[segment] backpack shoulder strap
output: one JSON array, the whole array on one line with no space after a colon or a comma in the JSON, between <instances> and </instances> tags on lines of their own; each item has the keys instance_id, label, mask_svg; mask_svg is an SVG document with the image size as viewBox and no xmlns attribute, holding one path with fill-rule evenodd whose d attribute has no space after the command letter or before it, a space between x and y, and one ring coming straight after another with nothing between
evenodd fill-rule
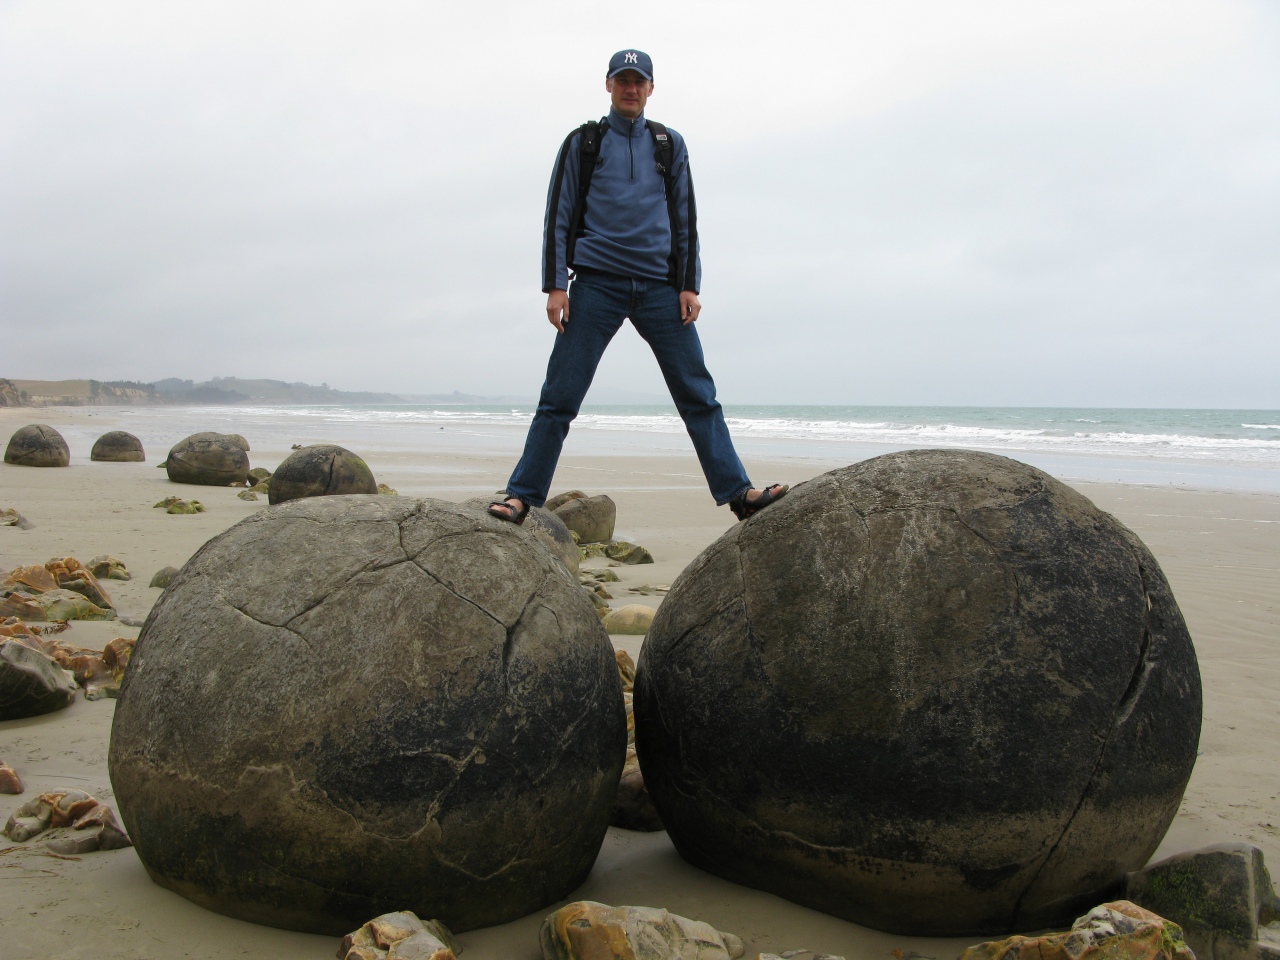
<instances>
[{"instance_id":1,"label":"backpack shoulder strap","mask_svg":"<svg viewBox=\"0 0 1280 960\"><path fill-rule=\"evenodd\" d=\"M645 119L654 143L657 169L663 178L669 218L671 239L671 252L669 258L670 279L677 289L683 289L684 271L678 248L678 232L679 222L673 185L674 144L671 136L664 125L656 121ZM695 242L691 224L690 245Z\"/></svg>"},{"instance_id":2,"label":"backpack shoulder strap","mask_svg":"<svg viewBox=\"0 0 1280 960\"><path fill-rule=\"evenodd\" d=\"M577 193L570 222L566 254L566 262L572 268L576 240L582 229L590 183L598 161L600 152L600 144L606 126L604 117L599 121L588 121L569 135L570 141L574 135L579 136L579 172Z\"/></svg>"},{"instance_id":3,"label":"backpack shoulder strap","mask_svg":"<svg viewBox=\"0 0 1280 960\"><path fill-rule=\"evenodd\" d=\"M669 192L672 178L672 168L674 160L674 145L671 137L663 124L650 120L645 120L653 139L655 147L655 156L659 171L663 177Z\"/></svg>"}]
</instances>

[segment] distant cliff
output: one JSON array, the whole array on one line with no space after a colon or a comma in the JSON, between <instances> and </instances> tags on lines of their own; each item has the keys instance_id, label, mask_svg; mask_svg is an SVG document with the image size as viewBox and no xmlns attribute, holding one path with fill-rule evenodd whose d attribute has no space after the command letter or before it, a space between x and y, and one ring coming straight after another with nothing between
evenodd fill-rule
<instances>
[{"instance_id":1,"label":"distant cliff","mask_svg":"<svg viewBox=\"0 0 1280 960\"><path fill-rule=\"evenodd\" d=\"M21 393L11 380L0 378L0 407L16 407L25 405Z\"/></svg>"},{"instance_id":2,"label":"distant cliff","mask_svg":"<svg viewBox=\"0 0 1280 960\"><path fill-rule=\"evenodd\" d=\"M251 401L263 401L278 404L308 404L391 403L405 402L396 394L344 391L334 389L325 384L317 386L300 382L291 383L275 380L216 377L201 383L173 378L158 381L153 385L166 402L193 404L227 404Z\"/></svg>"},{"instance_id":3,"label":"distant cliff","mask_svg":"<svg viewBox=\"0 0 1280 960\"><path fill-rule=\"evenodd\" d=\"M232 377L219 377L202 382L169 378L152 383L127 381L67 380L49 381L0 379L0 406L56 406L181 404L186 405L227 405L254 402L277 404L300 404L403 403L406 399L394 394L334 390L326 384L316 385L270 380L244 380Z\"/></svg>"}]
</instances>

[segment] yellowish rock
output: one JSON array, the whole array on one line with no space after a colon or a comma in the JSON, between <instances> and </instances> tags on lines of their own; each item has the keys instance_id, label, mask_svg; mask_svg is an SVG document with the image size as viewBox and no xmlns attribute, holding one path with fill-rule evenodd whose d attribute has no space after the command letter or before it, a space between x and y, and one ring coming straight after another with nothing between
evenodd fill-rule
<instances>
[{"instance_id":1,"label":"yellowish rock","mask_svg":"<svg viewBox=\"0 0 1280 960\"><path fill-rule=\"evenodd\" d=\"M609 612L604 619L604 624L609 634L630 635L643 635L647 634L656 612L653 608L638 604L630 604Z\"/></svg>"},{"instance_id":2,"label":"yellowish rock","mask_svg":"<svg viewBox=\"0 0 1280 960\"><path fill-rule=\"evenodd\" d=\"M970 947L961 954L960 960L1195 960L1195 956L1185 942L1182 930L1178 925L1123 899L1101 905L1076 920L1070 931L1034 936L1015 936Z\"/></svg>"},{"instance_id":3,"label":"yellowish rock","mask_svg":"<svg viewBox=\"0 0 1280 960\"><path fill-rule=\"evenodd\" d=\"M678 916L660 908L629 906L614 907L591 901L578 901L562 908L544 919L540 932L543 960L732 960L743 955L744 947L741 940L733 934L717 931L707 923Z\"/></svg>"},{"instance_id":4,"label":"yellowish rock","mask_svg":"<svg viewBox=\"0 0 1280 960\"><path fill-rule=\"evenodd\" d=\"M434 960L456 960L455 949L450 931L437 920L423 921L409 910L380 915L343 938L337 953L338 960Z\"/></svg>"}]
</instances>

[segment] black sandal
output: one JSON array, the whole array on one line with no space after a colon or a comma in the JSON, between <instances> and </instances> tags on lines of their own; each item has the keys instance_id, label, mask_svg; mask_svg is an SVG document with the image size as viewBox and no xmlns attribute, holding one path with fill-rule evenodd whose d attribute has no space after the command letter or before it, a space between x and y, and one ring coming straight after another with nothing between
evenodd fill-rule
<instances>
[{"instance_id":1,"label":"black sandal","mask_svg":"<svg viewBox=\"0 0 1280 960\"><path fill-rule=\"evenodd\" d=\"M503 500L492 501L486 509L489 514L499 519L519 525L523 525L531 506L526 502L521 500L522 506L518 509L509 500L518 500L520 498L510 497Z\"/></svg>"},{"instance_id":2,"label":"black sandal","mask_svg":"<svg viewBox=\"0 0 1280 960\"><path fill-rule=\"evenodd\" d=\"M789 489L788 485L775 483L763 488L759 497L753 501L748 500L746 491L729 502L730 508L739 521L743 521L776 501L786 494Z\"/></svg>"}]
</instances>

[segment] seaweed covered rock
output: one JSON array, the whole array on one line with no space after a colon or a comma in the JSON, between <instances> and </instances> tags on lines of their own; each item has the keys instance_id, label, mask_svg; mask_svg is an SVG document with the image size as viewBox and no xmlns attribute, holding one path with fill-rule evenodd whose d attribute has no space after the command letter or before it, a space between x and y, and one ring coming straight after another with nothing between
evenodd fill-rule
<instances>
[{"instance_id":1,"label":"seaweed covered rock","mask_svg":"<svg viewBox=\"0 0 1280 960\"><path fill-rule=\"evenodd\" d=\"M1126 899L1181 925L1188 943L1202 960L1225 960L1230 957L1253 957L1264 960L1270 956L1257 943L1269 934L1273 940L1270 949L1280 957L1280 900L1267 869L1261 849L1246 843L1224 843L1175 855L1128 875Z\"/></svg>"},{"instance_id":2,"label":"seaweed covered rock","mask_svg":"<svg viewBox=\"0 0 1280 960\"><path fill-rule=\"evenodd\" d=\"M586 878L606 833L626 747L626 722L614 653L594 610L573 577L524 530L460 505L407 498L353 496L302 499L254 514L209 542L187 563L155 605L139 637L115 712L108 758L120 814L152 879L206 907L254 922L340 935L381 913L408 909L460 931L503 922L555 903Z\"/></svg>"},{"instance_id":3,"label":"seaweed covered rock","mask_svg":"<svg viewBox=\"0 0 1280 960\"><path fill-rule=\"evenodd\" d=\"M1098 901L1151 856L1172 820L1195 761L1201 717L1201 683L1191 639L1159 564L1134 534L1083 496L1032 467L977 452L920 450L891 454L822 475L720 538L678 577L658 612L639 657L634 704L638 754L645 782L678 851L695 866L865 925L917 935L960 935L1055 927Z\"/></svg>"},{"instance_id":4,"label":"seaweed covered rock","mask_svg":"<svg viewBox=\"0 0 1280 960\"><path fill-rule=\"evenodd\" d=\"M363 459L341 446L330 444L318 444L304 447L290 454L278 467L268 480L268 500L272 505L302 498L354 494L377 494L377 483L370 469Z\"/></svg>"},{"instance_id":5,"label":"seaweed covered rock","mask_svg":"<svg viewBox=\"0 0 1280 960\"><path fill-rule=\"evenodd\" d=\"M96 556L89 561L86 567L98 580L107 579L126 581L130 580L131 576L124 562L113 555L103 554Z\"/></svg>"},{"instance_id":6,"label":"seaweed covered rock","mask_svg":"<svg viewBox=\"0 0 1280 960\"><path fill-rule=\"evenodd\" d=\"M148 586L164 589L167 588L179 572L178 568L171 566L167 566L162 568L154 574Z\"/></svg>"},{"instance_id":7,"label":"seaweed covered rock","mask_svg":"<svg viewBox=\"0 0 1280 960\"><path fill-rule=\"evenodd\" d=\"M91 460L113 462L145 462L145 451L138 437L125 431L110 431L99 437L95 442L91 450Z\"/></svg>"},{"instance_id":8,"label":"seaweed covered rock","mask_svg":"<svg viewBox=\"0 0 1280 960\"><path fill-rule=\"evenodd\" d=\"M237 442L238 437L212 432L200 432L184 438L171 448L164 464L169 480L182 483L218 486L245 483L249 470L249 457L241 441Z\"/></svg>"},{"instance_id":9,"label":"seaweed covered rock","mask_svg":"<svg viewBox=\"0 0 1280 960\"><path fill-rule=\"evenodd\" d=\"M65 467L69 465L69 449L64 439L56 429L46 424L31 424L20 428L12 435L5 451L4 462L16 465L40 467Z\"/></svg>"},{"instance_id":10,"label":"seaweed covered rock","mask_svg":"<svg viewBox=\"0 0 1280 960\"><path fill-rule=\"evenodd\" d=\"M1098 906L1076 920L1069 931L1031 936L1014 936L1004 940L976 945L965 950L959 960L1096 960L1197 960L1197 955L1190 949L1179 925L1128 901L1115 901Z\"/></svg>"}]
</instances>

